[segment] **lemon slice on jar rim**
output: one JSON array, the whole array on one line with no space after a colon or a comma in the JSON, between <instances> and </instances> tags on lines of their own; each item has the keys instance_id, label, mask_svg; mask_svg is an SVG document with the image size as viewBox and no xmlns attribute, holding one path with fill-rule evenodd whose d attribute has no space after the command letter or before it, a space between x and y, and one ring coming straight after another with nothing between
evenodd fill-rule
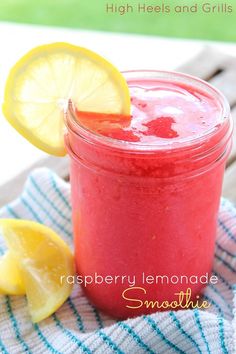
<instances>
[{"instance_id":1,"label":"lemon slice on jar rim","mask_svg":"<svg viewBox=\"0 0 236 354\"><path fill-rule=\"evenodd\" d=\"M18 61L11 70L6 83L3 107L3 113L12 126L31 143L47 153L58 156L66 155L64 144L64 110L70 98L80 111L130 116L130 96L128 86L122 74L110 63L99 55L87 49L63 42L50 44L39 46L31 50Z\"/></svg>"}]
</instances>

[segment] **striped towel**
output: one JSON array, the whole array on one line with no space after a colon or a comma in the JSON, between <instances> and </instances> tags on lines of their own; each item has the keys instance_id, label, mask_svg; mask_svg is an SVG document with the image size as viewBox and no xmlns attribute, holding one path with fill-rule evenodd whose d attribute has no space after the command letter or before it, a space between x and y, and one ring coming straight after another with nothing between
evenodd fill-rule
<instances>
[{"instance_id":1,"label":"striped towel","mask_svg":"<svg viewBox=\"0 0 236 354\"><path fill-rule=\"evenodd\" d=\"M219 279L218 285L209 285L206 289L203 297L213 305L207 310L185 310L174 312L170 311L119 322L101 313L89 303L79 286L75 286L72 295L60 309L52 316L39 324L32 324L28 315L25 297L18 297L0 296L0 353L36 353L41 354L88 353L128 353L133 354L140 353L185 353L189 354L202 353L220 354L233 353L236 346L236 215L236 210L227 200L222 200L219 219L214 268L213 272ZM72 241L70 195L69 185L49 170L45 168L36 170L29 176L22 194L19 198L0 210L0 217L31 219L49 226L61 235L72 248ZM2 254L5 248L1 236L0 241L0 250Z\"/></svg>"}]
</instances>

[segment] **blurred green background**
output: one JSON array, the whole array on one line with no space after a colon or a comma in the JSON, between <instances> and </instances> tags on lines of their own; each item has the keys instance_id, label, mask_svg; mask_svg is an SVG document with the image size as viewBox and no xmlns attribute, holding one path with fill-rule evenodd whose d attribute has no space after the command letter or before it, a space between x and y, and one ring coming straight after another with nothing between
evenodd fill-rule
<instances>
[{"instance_id":1,"label":"blurred green background","mask_svg":"<svg viewBox=\"0 0 236 354\"><path fill-rule=\"evenodd\" d=\"M207 0L209 1L200 0L196 1L192 0L165 0L161 1L137 0L128 0L124 1L116 0L112 1L108 0L0 0L0 21L6 21L64 27L90 29L116 32L137 33L164 36L181 38L189 38L228 41L236 41L236 0L227 1ZM185 13L177 14L173 12L169 14L145 13L137 13L136 11L123 15L116 13L106 13L106 4L122 5L127 3L136 7L138 3L149 5L159 5L163 3L171 6L172 10L177 5L193 5L197 3L200 9L202 4L207 2L212 5L225 4L233 6L233 13L218 12L209 14L200 12L196 13Z\"/></svg>"}]
</instances>

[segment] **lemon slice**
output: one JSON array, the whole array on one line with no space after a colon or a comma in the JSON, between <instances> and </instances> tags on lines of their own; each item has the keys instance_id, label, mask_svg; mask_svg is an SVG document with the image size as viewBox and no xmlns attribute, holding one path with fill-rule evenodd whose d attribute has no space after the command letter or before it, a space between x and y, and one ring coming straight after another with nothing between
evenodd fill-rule
<instances>
[{"instance_id":1,"label":"lemon slice","mask_svg":"<svg viewBox=\"0 0 236 354\"><path fill-rule=\"evenodd\" d=\"M69 296L72 290L72 285L67 281L68 277L72 277L75 273L73 256L69 248L66 244L56 233L46 226L28 220L0 219L0 227L10 252L19 264L22 278L22 282L24 287L27 298L29 309L33 322L38 322L48 317L58 309L66 300ZM2 284L2 278L4 274L0 273L0 284ZM10 273L13 266L10 264L8 268Z\"/></svg>"},{"instance_id":2,"label":"lemon slice","mask_svg":"<svg viewBox=\"0 0 236 354\"><path fill-rule=\"evenodd\" d=\"M8 251L0 258L0 294L11 295L21 295L25 294L25 291L23 283L22 276L19 263L15 257Z\"/></svg>"},{"instance_id":3,"label":"lemon slice","mask_svg":"<svg viewBox=\"0 0 236 354\"><path fill-rule=\"evenodd\" d=\"M36 47L20 59L11 70L6 83L3 110L4 115L13 127L35 146L51 154L59 156L65 155L64 139L63 135L64 125L64 110L70 98L78 110L87 112L110 113L115 114L130 115L130 98L128 86L122 75L113 65L97 54L89 50L66 43L53 43Z\"/></svg>"}]
</instances>

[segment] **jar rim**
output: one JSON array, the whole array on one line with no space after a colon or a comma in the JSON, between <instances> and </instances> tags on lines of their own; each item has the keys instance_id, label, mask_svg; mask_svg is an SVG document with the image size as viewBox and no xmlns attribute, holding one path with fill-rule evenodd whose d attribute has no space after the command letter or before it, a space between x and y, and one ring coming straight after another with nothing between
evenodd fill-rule
<instances>
[{"instance_id":1,"label":"jar rim","mask_svg":"<svg viewBox=\"0 0 236 354\"><path fill-rule=\"evenodd\" d=\"M202 133L186 137L179 138L176 142L170 139L165 145L162 141L152 143L134 142L126 141L108 137L93 131L81 124L76 117L73 101L69 100L67 109L65 113L65 123L67 128L80 137L95 144L103 145L104 147L132 152L138 152L145 153L165 151L165 152L172 151L178 151L184 149L191 149L209 139L217 134L220 136L219 143L222 143L222 136L221 132L223 132L223 136L227 142L232 133L233 125L230 113L230 106L225 96L216 88L207 82L201 79L191 75L174 71L154 70L131 70L122 72L128 82L139 79L151 80L162 79L174 81L177 83L184 83L200 88L215 98L220 104L222 110L221 113L224 119L219 127L214 126L210 128Z\"/></svg>"}]
</instances>

